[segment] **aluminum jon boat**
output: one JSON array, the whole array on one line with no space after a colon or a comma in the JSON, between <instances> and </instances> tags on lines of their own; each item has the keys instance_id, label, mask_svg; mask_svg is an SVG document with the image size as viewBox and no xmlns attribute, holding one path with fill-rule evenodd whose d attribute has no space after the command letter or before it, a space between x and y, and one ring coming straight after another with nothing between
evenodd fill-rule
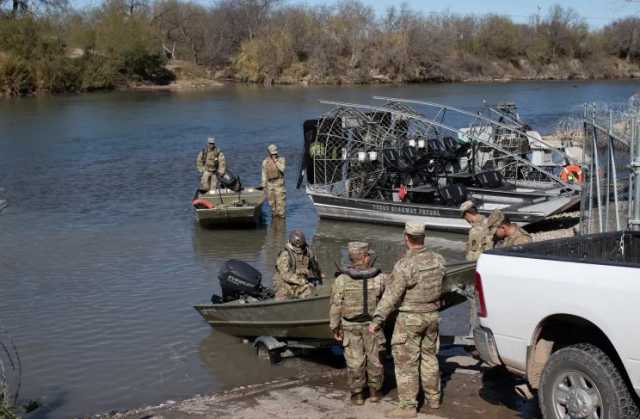
<instances>
[{"instance_id":1,"label":"aluminum jon boat","mask_svg":"<svg viewBox=\"0 0 640 419\"><path fill-rule=\"evenodd\" d=\"M304 340L309 339L323 340L332 339L329 328L329 299L330 287L326 285L318 288L318 295L309 298L282 301L268 300L248 303L241 301L236 301L219 304L196 305L195 309L214 329L233 336L251 338L262 336L271 336L275 338ZM475 267L475 263L448 264L443 284L443 306L441 310L465 302L466 298L464 290L469 287L473 286Z\"/></svg>"},{"instance_id":2,"label":"aluminum jon boat","mask_svg":"<svg viewBox=\"0 0 640 419\"><path fill-rule=\"evenodd\" d=\"M262 211L262 206L264 199L264 191L256 188L247 188L237 192L227 189L221 189L217 191L210 191L203 194L197 190L192 201L195 217L200 224L206 227L244 225L255 225L259 223Z\"/></svg>"}]
</instances>

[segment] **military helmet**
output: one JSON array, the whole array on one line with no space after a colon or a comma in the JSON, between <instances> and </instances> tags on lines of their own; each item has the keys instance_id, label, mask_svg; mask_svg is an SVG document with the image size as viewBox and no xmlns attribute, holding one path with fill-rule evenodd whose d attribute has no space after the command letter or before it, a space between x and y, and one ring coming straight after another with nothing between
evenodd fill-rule
<instances>
[{"instance_id":1,"label":"military helmet","mask_svg":"<svg viewBox=\"0 0 640 419\"><path fill-rule=\"evenodd\" d=\"M270 144L267 148L268 151L270 155L278 154L278 149L276 145L274 144Z\"/></svg>"},{"instance_id":2,"label":"military helmet","mask_svg":"<svg viewBox=\"0 0 640 419\"><path fill-rule=\"evenodd\" d=\"M297 229L292 231L291 232L289 236L289 243L293 246L297 248L302 248L306 246L307 242L304 234L301 230Z\"/></svg>"}]
</instances>

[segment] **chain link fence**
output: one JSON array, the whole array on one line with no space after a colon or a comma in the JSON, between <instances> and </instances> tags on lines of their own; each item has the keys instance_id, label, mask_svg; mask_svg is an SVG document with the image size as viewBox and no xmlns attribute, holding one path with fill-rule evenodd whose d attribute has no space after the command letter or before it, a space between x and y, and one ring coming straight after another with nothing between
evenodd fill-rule
<instances>
[{"instance_id":1,"label":"chain link fence","mask_svg":"<svg viewBox=\"0 0 640 419\"><path fill-rule=\"evenodd\" d=\"M632 153L639 149L640 130L638 126L640 115L640 100L633 98L626 104L619 105L585 104L583 124L583 152L582 167L584 179L581 206L581 234L587 234L608 232L626 229L634 218L633 213L638 204L637 194L634 190L634 184L637 177L631 169L634 160Z\"/></svg>"}]
</instances>

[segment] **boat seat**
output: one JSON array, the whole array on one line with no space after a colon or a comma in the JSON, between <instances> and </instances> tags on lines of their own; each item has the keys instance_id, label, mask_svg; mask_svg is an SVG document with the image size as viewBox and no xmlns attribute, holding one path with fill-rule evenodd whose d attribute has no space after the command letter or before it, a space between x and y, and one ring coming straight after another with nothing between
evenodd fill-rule
<instances>
[{"instance_id":1,"label":"boat seat","mask_svg":"<svg viewBox=\"0 0 640 419\"><path fill-rule=\"evenodd\" d=\"M502 176L499 172L495 171L488 171L486 172L479 173L475 175L475 180L478 186L485 188L501 188L504 184Z\"/></svg>"},{"instance_id":2,"label":"boat seat","mask_svg":"<svg viewBox=\"0 0 640 419\"><path fill-rule=\"evenodd\" d=\"M467 200L468 192L465 186L460 184L454 184L443 187L438 190L440 197L442 203L448 206L453 206L457 207L461 204Z\"/></svg>"}]
</instances>

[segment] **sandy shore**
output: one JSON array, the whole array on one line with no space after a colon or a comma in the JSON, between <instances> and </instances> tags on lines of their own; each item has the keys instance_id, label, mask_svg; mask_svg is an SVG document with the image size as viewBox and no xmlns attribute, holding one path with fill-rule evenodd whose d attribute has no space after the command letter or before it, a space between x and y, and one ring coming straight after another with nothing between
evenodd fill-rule
<instances>
[{"instance_id":1,"label":"sandy shore","mask_svg":"<svg viewBox=\"0 0 640 419\"><path fill-rule=\"evenodd\" d=\"M193 419L226 418L252 419L273 418L345 419L358 418L385 418L385 412L395 407L396 393L392 375L387 376L384 392L384 399L379 403L366 403L361 407L352 406L349 402L346 387L346 371L342 368L325 367L319 373L290 380L278 380L256 385L240 387L224 392L206 396L198 396L184 401L168 401L159 405L100 416L121 419L173 419L184 418ZM514 393L514 385L519 383L514 377L499 369L489 369L470 356L460 348L451 348L440 352L443 380L444 396L442 408L435 411L422 406L419 417L424 418L490 418L494 419L539 418L535 401L525 401Z\"/></svg>"}]
</instances>

